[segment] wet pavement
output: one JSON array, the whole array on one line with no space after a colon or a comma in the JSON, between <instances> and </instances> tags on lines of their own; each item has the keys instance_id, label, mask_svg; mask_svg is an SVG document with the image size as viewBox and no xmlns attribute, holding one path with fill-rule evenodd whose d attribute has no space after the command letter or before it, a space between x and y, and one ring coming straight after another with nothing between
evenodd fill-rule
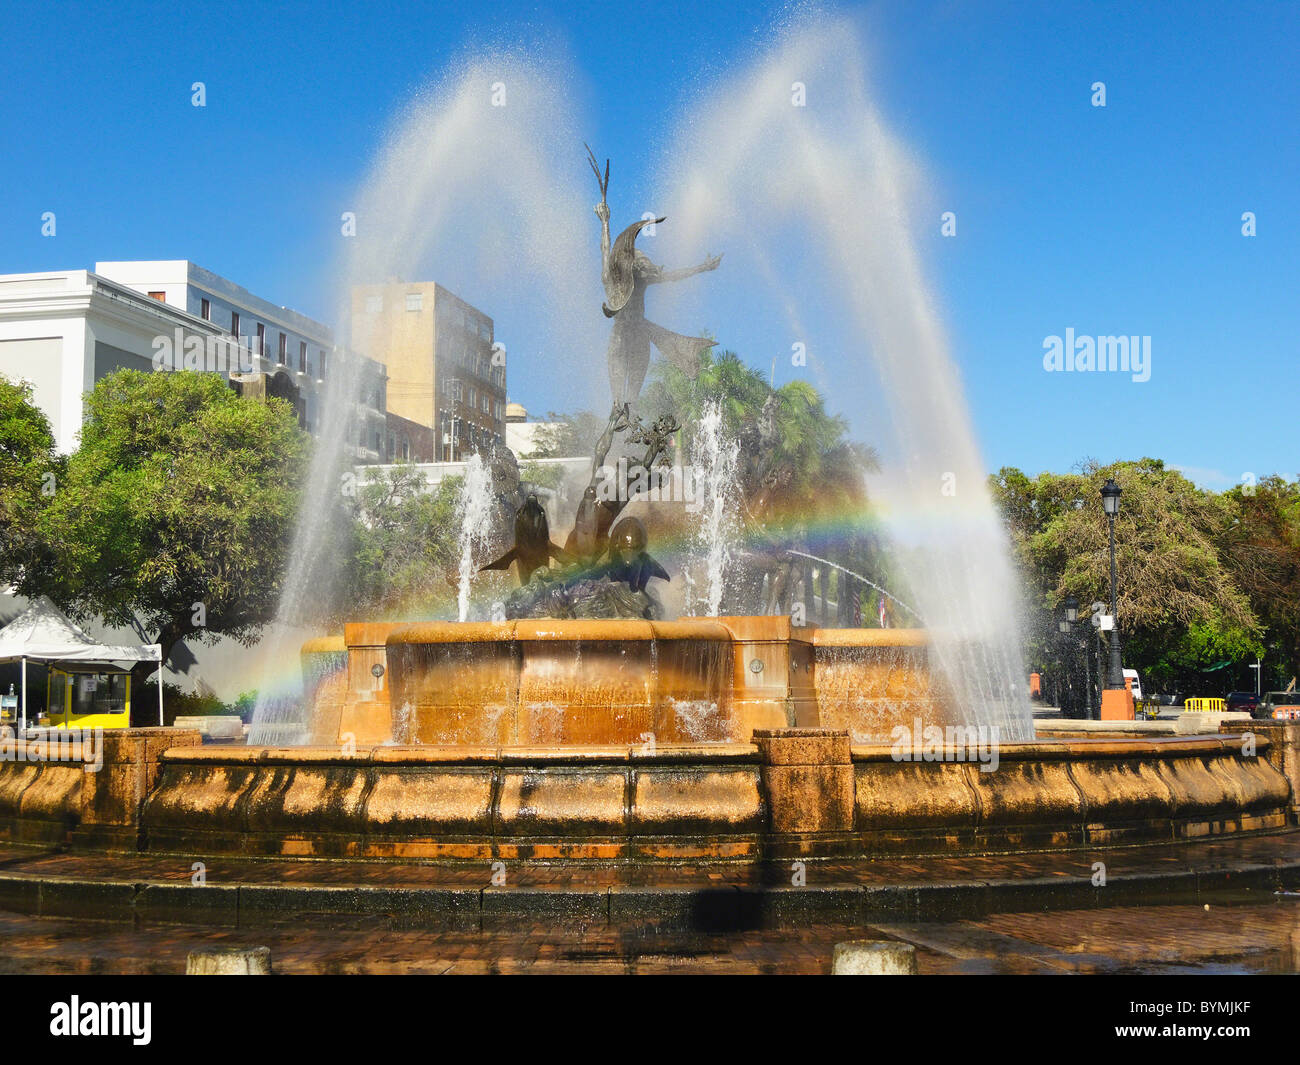
<instances>
[{"instance_id":1,"label":"wet pavement","mask_svg":"<svg viewBox=\"0 0 1300 1065\"><path fill-rule=\"evenodd\" d=\"M279 974L652 974L657 973L828 974L834 944L847 939L896 939L915 944L921 974L1214 973L1294 973L1300 970L1300 896L1244 899L1227 896L1210 903L1000 914L972 920L937 923L828 926L711 935L692 933L519 922L507 932L394 930L375 918L294 919L248 931L175 925L133 926L121 923L0 913L0 972L35 974L178 974L184 972L186 953L199 947L268 945Z\"/></svg>"},{"instance_id":2,"label":"wet pavement","mask_svg":"<svg viewBox=\"0 0 1300 1065\"><path fill-rule=\"evenodd\" d=\"M791 885L793 865L604 866L510 863L505 866L392 864L379 862L205 859L202 855L105 856L0 845L0 879L14 889L0 901L0 973L182 974L188 951L205 946L268 945L278 973L647 973L812 974L829 972L834 944L849 939L896 939L915 944L920 973L1292 973L1300 971L1300 832L1184 844L994 856L808 863L802 871L810 890L890 888L907 897L927 888L986 888L979 909L918 914L846 911L832 920L820 915L705 931L655 916L655 899L711 892L730 908L728 889L790 899L805 893ZM95 890L113 887L133 899L144 884L166 884L192 902L221 895L190 894L198 862L207 886L293 898L281 911L272 906L249 921L243 901L222 919L214 912L203 921L194 908L167 914L135 906L91 920ZM424 897L441 892L470 900L468 913L445 909L434 927L399 910L365 913L315 912L320 894L300 888L407 888ZM619 920L592 917L591 907L546 910L558 896L618 898L630 889ZM504 912L488 905L494 871L523 908ZM23 904L24 882L44 901L34 907ZM1096 888L1097 862L1104 862L1108 885Z\"/></svg>"},{"instance_id":3,"label":"wet pavement","mask_svg":"<svg viewBox=\"0 0 1300 1065\"><path fill-rule=\"evenodd\" d=\"M792 863L609 864L579 863L551 864L522 862L449 864L321 859L235 859L201 853L169 855L150 854L121 856L24 847L0 843L0 875L123 881L190 882L196 862L202 864L207 884L338 885L447 890L487 888L494 873L503 874L510 888L586 891L622 886L672 890L705 887L751 887L792 884ZM1200 842L992 855L806 862L807 886L834 884L873 886L1011 881L1047 878L1071 882L1095 876L1095 863L1103 861L1108 878L1151 877L1268 866L1300 869L1300 831L1226 838Z\"/></svg>"}]
</instances>

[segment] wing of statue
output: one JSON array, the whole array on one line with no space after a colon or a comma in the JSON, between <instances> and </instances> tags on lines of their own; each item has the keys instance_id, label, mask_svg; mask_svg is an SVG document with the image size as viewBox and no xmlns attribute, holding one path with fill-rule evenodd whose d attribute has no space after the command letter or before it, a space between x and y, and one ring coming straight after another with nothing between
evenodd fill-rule
<instances>
[{"instance_id":1,"label":"wing of statue","mask_svg":"<svg viewBox=\"0 0 1300 1065\"><path fill-rule=\"evenodd\" d=\"M665 220L661 219L644 219L629 226L618 235L611 248L603 275L606 299L602 309L607 317L614 317L630 300L634 288L635 242L637 234L647 225Z\"/></svg>"},{"instance_id":2,"label":"wing of statue","mask_svg":"<svg viewBox=\"0 0 1300 1065\"><path fill-rule=\"evenodd\" d=\"M644 323L651 341L664 357L681 371L693 378L699 373L702 354L715 345L716 341L705 338L691 337L676 333L648 321Z\"/></svg>"}]
</instances>

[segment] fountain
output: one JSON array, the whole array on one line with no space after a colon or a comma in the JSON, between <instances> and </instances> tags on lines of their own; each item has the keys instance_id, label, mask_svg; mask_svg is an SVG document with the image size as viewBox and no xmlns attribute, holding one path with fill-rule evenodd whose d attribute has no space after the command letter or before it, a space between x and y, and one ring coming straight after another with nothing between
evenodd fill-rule
<instances>
[{"instance_id":1,"label":"fountain","mask_svg":"<svg viewBox=\"0 0 1300 1065\"><path fill-rule=\"evenodd\" d=\"M704 476L701 534L707 544L708 618L665 619L651 584L671 577L652 555L643 522L622 515L634 496L625 486L650 481L665 465L680 423L673 412L659 412L649 424L635 410L652 344L690 371L710 341L669 332L645 318L646 288L718 268L720 256L680 271L655 265L635 244L647 220L636 221L610 240L609 162L602 168L587 150L599 186L604 313L613 319L608 357L614 406L592 457L591 474L563 547L553 542L545 512L533 496L519 506L511 549L482 569L515 569L520 587L505 600L503 620L468 624L474 563L486 543L491 479L479 455L469 461L457 511L461 546L458 622L348 626L344 642L359 655L348 674L362 678L358 698L340 698L337 687L317 688L329 710L314 717L351 723L367 718L367 743L501 745L678 744L708 736L716 743L746 743L756 730L834 726L865 742L886 742L895 725L945 726L982 724L980 704L963 704L934 667L929 634L908 630L822 630L775 617L720 617L739 443L724 438L721 411L713 404L702 416L698 444ZM616 474L607 463L616 445L627 452ZM385 701L391 717L375 726L376 707ZM368 684L365 670L382 670L383 684Z\"/></svg>"},{"instance_id":2,"label":"fountain","mask_svg":"<svg viewBox=\"0 0 1300 1065\"><path fill-rule=\"evenodd\" d=\"M156 853L417 861L734 862L1086 848L1277 830L1295 822L1300 727L1257 728L1257 735L1151 736L1138 729L1037 737L1024 691L1006 545L986 493L973 431L921 272L907 207L915 172L862 89L839 95L820 116L791 106L785 87L802 71L860 71L843 27L830 24L795 37L717 97L680 140L672 216L693 248L703 235L771 257L753 219L796 226L832 269L825 300L843 309L868 348L900 443L891 515L912 533L901 552L923 629L805 625L789 606L808 564L835 566L812 549L786 550L767 572L764 612L731 614L730 520L770 538L757 552L782 553L766 521L780 501L780 470L764 460L765 425L739 444L710 413L699 438L709 483L700 517L708 549L707 616L667 617L662 589L683 578L650 534L653 504L634 514L608 458L647 481L664 468L681 428L676 410L637 410L651 348L689 375L712 342L666 329L650 317L685 321L675 283L720 268L720 256L679 255L680 269L662 267L636 245L650 218L610 234L610 170L587 151L599 188L601 301L581 288L576 197L550 195L548 150L581 143L554 114L561 84L512 59L482 64L432 112L420 109L393 143L358 215L382 232L354 267L365 277L405 272L466 194L485 199L474 234L456 249L525 276L504 294L563 319L572 350L597 352L599 311L612 321L606 350L613 405L568 535L559 543L537 498L520 492L508 551L485 534L490 463L472 459L461 496L457 621L358 621L301 645L306 713L277 731L277 701L265 698L250 746L220 748L183 733L114 739L102 784L52 765L0 763L0 832ZM341 458L322 448L285 593L284 620L293 619L317 580ZM473 604L475 573L512 568L518 584L488 622ZM477 159L484 84L504 79L513 94ZM752 462L759 488L736 493L733 463ZM345 393L336 392L325 422L344 426ZM776 173L758 153L763 145L781 158Z\"/></svg>"},{"instance_id":3,"label":"fountain","mask_svg":"<svg viewBox=\"0 0 1300 1065\"><path fill-rule=\"evenodd\" d=\"M671 333L645 319L644 285L717 268L718 257L682 271L664 270L635 248L644 220L609 239L609 169L590 159L599 185L605 315L615 318L608 351L614 404L567 538L559 545L535 496L518 508L513 546L484 569L514 569L519 580L499 620L467 623L472 547L463 535L460 621L348 625L342 643L347 665L315 688L317 741L334 740L350 754L278 751L176 755L149 810L150 840L166 841L194 828L186 791L215 771L225 795L261 787L270 830L236 832L241 848L321 854L340 847L364 856L484 859L488 856L561 860L755 859L1065 847L1278 828L1291 786L1269 763L1240 757L1230 741L1215 736L1169 744L1128 740L1034 742L1027 706L1016 703L1006 632L987 629L998 609L953 618L999 564L986 558L979 582L954 569L969 548L922 543L940 581L921 601L940 629L871 629L804 626L775 609L757 616L724 615L728 497L734 491L738 444L725 439L718 409L706 410L698 441L708 483L700 519L708 550L708 617L665 618L651 583L673 578L653 557L643 522L622 514L632 499L613 490L607 459L617 445L636 481L662 468L680 424L672 411L660 411L649 424L634 410L651 344L688 367L706 341ZM309 816L321 788L356 794L326 826ZM338 645L313 642L303 648L304 669L318 677L324 656L337 663ZM785 610L795 581L791 571L770 577L770 606ZM738 501L763 529L771 499ZM1001 559L1002 547L986 528L974 546ZM949 448L966 429L960 421L938 434ZM295 766L285 783L272 784L271 766ZM760 426L749 446L760 451L771 434ZM778 483L764 474L758 496ZM475 528L466 505L461 526Z\"/></svg>"},{"instance_id":4,"label":"fountain","mask_svg":"<svg viewBox=\"0 0 1300 1065\"><path fill-rule=\"evenodd\" d=\"M734 490L738 455L738 442L725 440L720 405L713 402L707 406L700 420L698 448L694 461L701 473L700 482L701 497L699 501L702 516L698 537L704 556L706 611L709 616L719 616L728 568L732 561L732 544L735 537L732 494Z\"/></svg>"},{"instance_id":5,"label":"fountain","mask_svg":"<svg viewBox=\"0 0 1300 1065\"><path fill-rule=\"evenodd\" d=\"M469 457L457 504L456 515L460 528L458 540L460 549L458 596L458 621L465 622L469 617L471 587L476 568L474 562L475 556L481 554L490 534L488 523L492 507L492 483L490 471L482 456L476 453Z\"/></svg>"}]
</instances>

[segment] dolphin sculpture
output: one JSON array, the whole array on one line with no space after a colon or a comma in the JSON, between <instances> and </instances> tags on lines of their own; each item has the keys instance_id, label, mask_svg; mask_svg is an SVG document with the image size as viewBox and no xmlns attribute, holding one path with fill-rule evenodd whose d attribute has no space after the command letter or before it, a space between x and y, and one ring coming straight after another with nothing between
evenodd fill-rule
<instances>
[{"instance_id":1,"label":"dolphin sculpture","mask_svg":"<svg viewBox=\"0 0 1300 1065\"><path fill-rule=\"evenodd\" d=\"M638 518L628 517L619 521L610 534L610 560L604 570L604 575L614 580L627 583L633 591L644 592L649 581L653 576L666 581L672 580L666 570L646 552L648 537L643 523Z\"/></svg>"},{"instance_id":2,"label":"dolphin sculpture","mask_svg":"<svg viewBox=\"0 0 1300 1065\"><path fill-rule=\"evenodd\" d=\"M569 554L551 541L548 521L545 512L535 493L530 493L516 514L514 530L515 538L514 546L499 558L481 568L480 572L492 570L508 570L512 563L516 564L521 585L527 584L534 572L548 564L550 559L568 560Z\"/></svg>"}]
</instances>

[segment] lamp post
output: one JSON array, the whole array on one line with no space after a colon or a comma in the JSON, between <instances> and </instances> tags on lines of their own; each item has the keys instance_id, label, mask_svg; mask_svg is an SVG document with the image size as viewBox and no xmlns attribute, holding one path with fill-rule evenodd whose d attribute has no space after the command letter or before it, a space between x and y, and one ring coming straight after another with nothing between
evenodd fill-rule
<instances>
[{"instance_id":1,"label":"lamp post","mask_svg":"<svg viewBox=\"0 0 1300 1065\"><path fill-rule=\"evenodd\" d=\"M1117 614L1117 589L1116 556L1114 529L1115 518L1119 510L1121 487L1112 479L1108 479L1100 490L1104 510L1107 516L1109 533L1110 589L1110 611L1112 622L1109 638L1109 656L1108 673L1105 686L1109 689L1123 690L1125 686L1122 668L1119 629Z\"/></svg>"},{"instance_id":2,"label":"lamp post","mask_svg":"<svg viewBox=\"0 0 1300 1065\"><path fill-rule=\"evenodd\" d=\"M1067 596L1064 602L1065 620L1073 624L1078 618L1078 614L1079 600L1073 596Z\"/></svg>"},{"instance_id":3,"label":"lamp post","mask_svg":"<svg viewBox=\"0 0 1300 1065\"><path fill-rule=\"evenodd\" d=\"M1071 621L1067 619L1058 621L1058 630L1063 637L1062 643L1066 649L1065 658L1063 665L1063 683L1061 691L1057 698L1065 717L1074 717L1076 700L1074 694L1069 660L1071 647L1073 642L1070 638L1072 627ZM1066 706L1067 699L1071 705Z\"/></svg>"},{"instance_id":4,"label":"lamp post","mask_svg":"<svg viewBox=\"0 0 1300 1065\"><path fill-rule=\"evenodd\" d=\"M1095 631L1096 646L1095 650L1097 675L1095 708L1098 720L1100 718L1100 713L1105 672L1103 639L1101 630L1099 626ZM1106 609L1106 603L1094 603L1094 616Z\"/></svg>"},{"instance_id":5,"label":"lamp post","mask_svg":"<svg viewBox=\"0 0 1300 1065\"><path fill-rule=\"evenodd\" d=\"M1065 620L1061 623L1060 628L1062 632L1068 634L1072 633L1074 623L1078 620L1078 612L1079 602L1076 596L1066 596L1063 604ZM1091 717L1091 686L1087 666L1086 639L1082 644L1084 649L1085 679L1083 695L1082 717L1087 718ZM1073 646L1074 641L1070 640L1068 645Z\"/></svg>"}]
</instances>

